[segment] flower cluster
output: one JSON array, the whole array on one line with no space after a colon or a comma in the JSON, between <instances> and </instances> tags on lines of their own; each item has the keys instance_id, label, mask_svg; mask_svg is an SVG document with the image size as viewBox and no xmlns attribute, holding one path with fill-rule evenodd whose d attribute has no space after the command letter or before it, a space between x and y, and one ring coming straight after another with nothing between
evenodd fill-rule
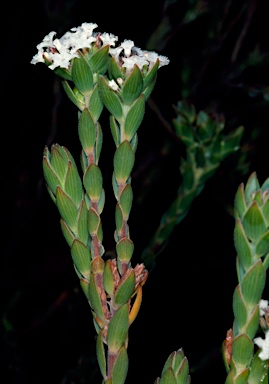
<instances>
[{"instance_id":1,"label":"flower cluster","mask_svg":"<svg viewBox=\"0 0 269 384\"><path fill-rule=\"evenodd\" d=\"M118 38L112 34L104 33L103 34L97 33L93 33L93 31L97 26L97 24L91 23L83 23L81 26L73 28L62 36L60 39L53 39L57 32L52 31L46 36L44 38L42 42L36 46L38 53L31 59L31 64L48 61L50 63L49 68L53 70L58 67L69 69L71 59L79 56L78 50L83 49L92 49L94 45L100 46L103 45L114 45Z\"/></svg>"},{"instance_id":2,"label":"flower cluster","mask_svg":"<svg viewBox=\"0 0 269 384\"><path fill-rule=\"evenodd\" d=\"M142 70L145 66L148 72L153 67L157 59L159 60L159 67L169 64L169 60L166 56L159 55L155 52L149 51L145 51L135 46L133 40L123 40L125 41L115 48L110 48L110 52L111 56L115 58L117 64L126 69L126 73L129 73L133 68L135 64Z\"/></svg>"},{"instance_id":3,"label":"flower cluster","mask_svg":"<svg viewBox=\"0 0 269 384\"><path fill-rule=\"evenodd\" d=\"M49 68L53 70L58 67L69 69L71 60L76 57L80 57L79 50L91 50L95 47L99 48L106 45L110 47L109 51L110 55L115 58L117 64L126 69L126 73L129 73L136 64L141 70L144 66L148 71L151 69L158 59L159 61L159 67L169 64L169 59L154 52L143 51L139 48L134 46L134 42L130 40L126 40L117 47L112 49L119 37L109 33L92 32L98 25L94 23L82 23L81 26L73 28L62 36L60 39L54 37L57 33L53 31L46 35L41 43L36 46L38 53L34 55L31 61L31 64L36 64L39 62L49 62Z\"/></svg>"}]
</instances>

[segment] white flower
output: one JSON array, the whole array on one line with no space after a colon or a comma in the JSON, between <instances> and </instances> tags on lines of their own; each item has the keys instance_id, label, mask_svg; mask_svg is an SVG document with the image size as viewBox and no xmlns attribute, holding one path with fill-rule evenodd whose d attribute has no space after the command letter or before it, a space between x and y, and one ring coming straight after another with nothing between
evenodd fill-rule
<instances>
[{"instance_id":1,"label":"white flower","mask_svg":"<svg viewBox=\"0 0 269 384\"><path fill-rule=\"evenodd\" d=\"M124 42L119 45L123 48L125 57L129 57L131 55L131 51L134 46L134 42L130 40L124 40Z\"/></svg>"},{"instance_id":2,"label":"white flower","mask_svg":"<svg viewBox=\"0 0 269 384\"><path fill-rule=\"evenodd\" d=\"M53 31L46 35L41 43L37 45L38 53L32 57L31 63L35 64L39 62L45 62L44 58L51 63L48 67L53 70L57 67L60 67L68 69L70 65L70 61L74 58L79 56L79 50L84 49L91 49L93 44L97 47L109 45L109 53L115 59L119 66L126 69L127 76L133 69L136 64L144 74L152 69L158 59L159 63L159 67L169 64L169 60L167 57L159 55L155 52L144 51L139 48L134 46L134 42L131 40L124 40L117 48L111 48L112 45L114 47L118 37L112 34L93 32L93 31L98 25L94 23L82 23L81 26L72 28L59 39L54 39L56 32Z\"/></svg>"},{"instance_id":3,"label":"white flower","mask_svg":"<svg viewBox=\"0 0 269 384\"><path fill-rule=\"evenodd\" d=\"M109 51L110 55L115 58L116 62L119 63L119 58L121 51L122 53L123 48L119 46L119 47L114 48L110 48Z\"/></svg>"},{"instance_id":4,"label":"white flower","mask_svg":"<svg viewBox=\"0 0 269 384\"><path fill-rule=\"evenodd\" d=\"M39 62L44 62L44 60L43 56L44 50L40 49L36 55L34 55L30 63L35 65L36 64Z\"/></svg>"},{"instance_id":5,"label":"white flower","mask_svg":"<svg viewBox=\"0 0 269 384\"><path fill-rule=\"evenodd\" d=\"M165 65L168 65L170 61L169 60L167 57L160 55L159 56L156 52L150 51L151 52L145 51L144 54L147 59L149 62L149 69L151 69L154 65L156 62L158 58L159 62L159 68Z\"/></svg>"},{"instance_id":6,"label":"white flower","mask_svg":"<svg viewBox=\"0 0 269 384\"><path fill-rule=\"evenodd\" d=\"M133 70L135 63L141 70L144 65L148 65L148 61L143 57L137 56L131 56L127 58L123 58L123 62L122 67L126 68L126 72L127 74Z\"/></svg>"},{"instance_id":7,"label":"white flower","mask_svg":"<svg viewBox=\"0 0 269 384\"><path fill-rule=\"evenodd\" d=\"M108 84L111 89L115 91L118 91L119 90L119 86L117 84L114 80L110 80L109 82L108 80Z\"/></svg>"},{"instance_id":8,"label":"white flower","mask_svg":"<svg viewBox=\"0 0 269 384\"><path fill-rule=\"evenodd\" d=\"M41 43L36 46L36 47L38 50L44 47L52 47L53 45L53 36L57 34L55 33L57 32L53 31L51 32L47 35L46 35Z\"/></svg>"},{"instance_id":9,"label":"white flower","mask_svg":"<svg viewBox=\"0 0 269 384\"><path fill-rule=\"evenodd\" d=\"M89 36L92 36L93 29L95 29L98 25L95 23L88 23L84 22L86 23L82 23L82 25L78 27L75 27L71 28L71 31L78 31L80 33L85 33Z\"/></svg>"},{"instance_id":10,"label":"white flower","mask_svg":"<svg viewBox=\"0 0 269 384\"><path fill-rule=\"evenodd\" d=\"M259 303L260 312L260 316L264 316L269 310L269 304L267 300L265 300L261 299Z\"/></svg>"},{"instance_id":11,"label":"white flower","mask_svg":"<svg viewBox=\"0 0 269 384\"><path fill-rule=\"evenodd\" d=\"M114 46L116 41L118 40L118 37L113 35L113 34L106 33L102 33L100 36L100 38L102 41L104 46L107 45L112 46L110 45Z\"/></svg>"},{"instance_id":12,"label":"white flower","mask_svg":"<svg viewBox=\"0 0 269 384\"><path fill-rule=\"evenodd\" d=\"M61 43L65 46L66 49L73 53L80 49L86 48L91 46L92 43L96 41L96 37L92 36L90 36L85 32L77 31L79 32L68 32L61 37L60 39Z\"/></svg>"},{"instance_id":13,"label":"white flower","mask_svg":"<svg viewBox=\"0 0 269 384\"><path fill-rule=\"evenodd\" d=\"M260 360L268 360L269 358L269 329L268 329L265 334L265 339L263 339L260 337L256 338L253 340L256 345L263 350L259 353Z\"/></svg>"},{"instance_id":14,"label":"white flower","mask_svg":"<svg viewBox=\"0 0 269 384\"><path fill-rule=\"evenodd\" d=\"M66 33L59 39L53 39L56 33L53 31L46 35L41 43L37 45L38 53L32 58L31 63L35 64L39 62L45 62L44 57L51 63L49 67L52 70L58 67L64 68L68 69L72 59L79 56L78 50L85 48L90 48L92 43L96 42L97 38L97 34L93 34L93 30L98 26L94 23L83 23L81 26L72 28L71 30ZM105 34L104 39L107 43L109 37L112 45L114 40L112 36Z\"/></svg>"}]
</instances>

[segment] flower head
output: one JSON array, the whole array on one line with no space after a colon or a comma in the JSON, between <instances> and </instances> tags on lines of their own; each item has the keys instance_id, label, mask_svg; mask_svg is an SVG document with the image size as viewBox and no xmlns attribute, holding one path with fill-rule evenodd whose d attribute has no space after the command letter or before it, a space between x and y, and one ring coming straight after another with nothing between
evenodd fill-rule
<instances>
[{"instance_id":1,"label":"flower head","mask_svg":"<svg viewBox=\"0 0 269 384\"><path fill-rule=\"evenodd\" d=\"M268 329L265 334L265 339L263 339L260 337L254 339L254 343L260 348L263 350L259 353L260 360L268 360L269 358L269 329Z\"/></svg>"},{"instance_id":2,"label":"flower head","mask_svg":"<svg viewBox=\"0 0 269 384\"><path fill-rule=\"evenodd\" d=\"M99 48L106 45L110 47L109 52L112 57L114 57L118 65L122 68L124 68L127 76L132 71L135 65L146 74L155 64L158 59L159 67L170 64L167 57L159 55L155 52L151 52L145 51L135 46L132 40L125 40L117 47L113 48L119 37L112 34L106 33L93 32L98 25L94 23L82 23L81 26L72 28L59 39L54 38L57 32L53 31L46 35L41 43L37 45L38 53L31 59L31 64L36 64L39 62L50 62L49 68L53 70L58 67L69 69L71 60L76 57L80 57L79 50L88 50L90 53L94 47Z\"/></svg>"},{"instance_id":3,"label":"flower head","mask_svg":"<svg viewBox=\"0 0 269 384\"><path fill-rule=\"evenodd\" d=\"M170 61L166 56L159 55L155 52L151 51L144 51L138 47L135 46L133 40L124 40L118 47L114 48L110 48L110 54L116 61L119 66L126 69L126 73L127 75L131 72L136 64L142 71L143 68L146 72L150 71L155 64L158 59L159 63L159 68L165 65L168 65Z\"/></svg>"},{"instance_id":4,"label":"flower head","mask_svg":"<svg viewBox=\"0 0 269 384\"><path fill-rule=\"evenodd\" d=\"M50 62L49 68L53 70L57 67L65 68L68 69L70 65L70 61L74 58L80 56L78 50L85 49L91 50L95 44L99 46L109 45L110 46L114 46L118 38L111 34L105 33L103 34L92 31L98 26L94 23L82 23L82 26L71 28L71 30L67 32L59 39L53 39L56 33L53 31L46 35L41 43L37 45L38 53L31 59L31 64L35 64L46 61Z\"/></svg>"}]
</instances>

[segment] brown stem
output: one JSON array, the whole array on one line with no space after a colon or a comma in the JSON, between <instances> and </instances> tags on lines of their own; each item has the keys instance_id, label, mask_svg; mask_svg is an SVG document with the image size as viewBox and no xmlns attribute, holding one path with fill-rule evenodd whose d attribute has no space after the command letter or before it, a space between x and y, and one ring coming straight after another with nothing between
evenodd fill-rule
<instances>
[{"instance_id":1,"label":"brown stem","mask_svg":"<svg viewBox=\"0 0 269 384\"><path fill-rule=\"evenodd\" d=\"M112 379L113 368L117 357L117 355L112 353L108 350L108 356L107 361L108 365L107 370L108 378Z\"/></svg>"}]
</instances>

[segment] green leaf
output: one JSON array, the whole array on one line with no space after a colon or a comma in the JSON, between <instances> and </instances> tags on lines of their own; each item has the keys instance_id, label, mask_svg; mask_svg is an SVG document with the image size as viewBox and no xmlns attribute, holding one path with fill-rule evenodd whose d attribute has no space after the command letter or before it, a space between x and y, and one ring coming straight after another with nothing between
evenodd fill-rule
<instances>
[{"instance_id":1,"label":"green leaf","mask_svg":"<svg viewBox=\"0 0 269 384\"><path fill-rule=\"evenodd\" d=\"M159 381L159 384L177 384L177 382L174 374L172 368L168 368L165 372L161 377Z\"/></svg>"},{"instance_id":2,"label":"green leaf","mask_svg":"<svg viewBox=\"0 0 269 384\"><path fill-rule=\"evenodd\" d=\"M118 65L115 58L114 57L110 57L108 61L108 68L109 78L111 79L115 79L122 78L122 74Z\"/></svg>"},{"instance_id":3,"label":"green leaf","mask_svg":"<svg viewBox=\"0 0 269 384\"><path fill-rule=\"evenodd\" d=\"M265 361L261 360L258 355L260 352L260 350L258 350L251 362L250 367L250 371L248 379L248 384L268 384L269 364L269 360L265 360Z\"/></svg>"},{"instance_id":4,"label":"green leaf","mask_svg":"<svg viewBox=\"0 0 269 384\"><path fill-rule=\"evenodd\" d=\"M79 100L72 89L67 81L63 81L62 84L65 91L70 100L81 110L83 110L85 106L85 100Z\"/></svg>"},{"instance_id":5,"label":"green leaf","mask_svg":"<svg viewBox=\"0 0 269 384\"><path fill-rule=\"evenodd\" d=\"M250 369L246 368L237 375L236 376L234 379L234 384L244 384L248 383L248 380L249 370Z\"/></svg>"},{"instance_id":6,"label":"green leaf","mask_svg":"<svg viewBox=\"0 0 269 384\"><path fill-rule=\"evenodd\" d=\"M62 186L62 183L52 168L47 156L46 158L44 155L43 160L43 170L44 176L46 183L55 197L56 193L56 190L58 186ZM54 198L54 202L56 202Z\"/></svg>"},{"instance_id":7,"label":"green leaf","mask_svg":"<svg viewBox=\"0 0 269 384\"><path fill-rule=\"evenodd\" d=\"M67 194L59 187L57 187L56 194L56 204L61 215L61 216L73 233L76 233L77 224L77 220L78 210L76 206Z\"/></svg>"},{"instance_id":8,"label":"green leaf","mask_svg":"<svg viewBox=\"0 0 269 384\"><path fill-rule=\"evenodd\" d=\"M128 355L125 346L122 346L120 349L115 361L112 373L112 383L119 384L124 384L125 381L127 376L128 368Z\"/></svg>"},{"instance_id":9,"label":"green leaf","mask_svg":"<svg viewBox=\"0 0 269 384\"><path fill-rule=\"evenodd\" d=\"M145 110L145 99L143 93L136 101L129 111L126 117L124 128L125 137L128 141L132 141L131 140L139 127L140 126L144 116Z\"/></svg>"},{"instance_id":10,"label":"green leaf","mask_svg":"<svg viewBox=\"0 0 269 384\"><path fill-rule=\"evenodd\" d=\"M120 131L116 121L113 115L110 115L110 125L111 131L116 147L118 147L120 143Z\"/></svg>"},{"instance_id":11,"label":"green leaf","mask_svg":"<svg viewBox=\"0 0 269 384\"><path fill-rule=\"evenodd\" d=\"M138 142L138 137L137 132L133 137L131 141L130 140L130 144L132 148L134 153L135 153L137 148Z\"/></svg>"},{"instance_id":12,"label":"green leaf","mask_svg":"<svg viewBox=\"0 0 269 384\"><path fill-rule=\"evenodd\" d=\"M269 229L259 240L257 244L255 249L256 257L261 257L265 255L265 254L269 252Z\"/></svg>"},{"instance_id":13,"label":"green leaf","mask_svg":"<svg viewBox=\"0 0 269 384\"><path fill-rule=\"evenodd\" d=\"M81 240L75 239L71 247L71 253L73 261L77 269L81 275L85 278L89 278L90 274L90 267L91 257L89 249L80 241Z\"/></svg>"},{"instance_id":14,"label":"green leaf","mask_svg":"<svg viewBox=\"0 0 269 384\"><path fill-rule=\"evenodd\" d=\"M134 249L134 245L132 241L128 238L122 238L116 245L116 250L118 259L122 262L128 262L131 260L133 253Z\"/></svg>"},{"instance_id":15,"label":"green leaf","mask_svg":"<svg viewBox=\"0 0 269 384\"><path fill-rule=\"evenodd\" d=\"M247 322L248 314L246 306L240 289L240 285L238 285L235 290L234 292L233 299L233 310L234 312L235 320L239 329L239 332L245 326Z\"/></svg>"},{"instance_id":16,"label":"green leaf","mask_svg":"<svg viewBox=\"0 0 269 384\"><path fill-rule=\"evenodd\" d=\"M64 185L64 189L66 193L70 196L72 200L79 209L79 207L83 198L84 193L80 176L79 176L76 166L75 168L71 161L69 161Z\"/></svg>"},{"instance_id":17,"label":"green leaf","mask_svg":"<svg viewBox=\"0 0 269 384\"><path fill-rule=\"evenodd\" d=\"M117 149L114 156L114 171L116 179L119 184L124 184L130 176L131 172L133 168L135 159L133 151L131 146L129 142L125 140L125 141L121 143L119 147Z\"/></svg>"},{"instance_id":18,"label":"green leaf","mask_svg":"<svg viewBox=\"0 0 269 384\"><path fill-rule=\"evenodd\" d=\"M92 117L94 122L98 122L97 121L99 118L103 109L103 104L100 97L99 88L98 84L96 84L90 98L89 109L89 111Z\"/></svg>"},{"instance_id":19,"label":"green leaf","mask_svg":"<svg viewBox=\"0 0 269 384\"><path fill-rule=\"evenodd\" d=\"M96 235L101 221L100 218L100 217L94 209L90 208L88 212L88 229L90 234L92 235Z\"/></svg>"},{"instance_id":20,"label":"green leaf","mask_svg":"<svg viewBox=\"0 0 269 384\"><path fill-rule=\"evenodd\" d=\"M179 100L175 108L176 113L179 114L183 115L186 118L190 125L193 125L196 119L196 110L193 104L185 100Z\"/></svg>"},{"instance_id":21,"label":"green leaf","mask_svg":"<svg viewBox=\"0 0 269 384\"><path fill-rule=\"evenodd\" d=\"M108 55L109 51L109 45L105 45L92 55L89 60L89 65L91 66L93 74L94 73L102 73L107 66Z\"/></svg>"},{"instance_id":22,"label":"green leaf","mask_svg":"<svg viewBox=\"0 0 269 384\"><path fill-rule=\"evenodd\" d=\"M252 251L248 240L246 236L240 219L237 219L235 226L234 235L234 244L240 260L245 270L249 270L248 269L252 264Z\"/></svg>"},{"instance_id":23,"label":"green leaf","mask_svg":"<svg viewBox=\"0 0 269 384\"><path fill-rule=\"evenodd\" d=\"M228 375L225 381L225 384L234 384L234 372L231 370Z\"/></svg>"},{"instance_id":24,"label":"green leaf","mask_svg":"<svg viewBox=\"0 0 269 384\"><path fill-rule=\"evenodd\" d=\"M104 346L102 338L103 338L103 331L101 330L98 334L97 338L96 347L96 353L97 359L101 373L104 379L106 378L106 359Z\"/></svg>"},{"instance_id":25,"label":"green leaf","mask_svg":"<svg viewBox=\"0 0 269 384\"><path fill-rule=\"evenodd\" d=\"M54 73L60 77L66 80L67 80L71 81L72 79L71 73L66 69L64 68L58 67L54 69Z\"/></svg>"},{"instance_id":26,"label":"green leaf","mask_svg":"<svg viewBox=\"0 0 269 384\"><path fill-rule=\"evenodd\" d=\"M131 185L129 184L127 184L124 188L120 196L120 200L119 202L121 206L123 214L124 219L127 220L129 216L131 210L133 198L133 194Z\"/></svg>"},{"instance_id":27,"label":"green leaf","mask_svg":"<svg viewBox=\"0 0 269 384\"><path fill-rule=\"evenodd\" d=\"M266 273L260 258L248 271L243 278L241 284L241 291L248 309L253 309L254 306L258 304L261 298L265 284L266 277Z\"/></svg>"},{"instance_id":28,"label":"green leaf","mask_svg":"<svg viewBox=\"0 0 269 384\"><path fill-rule=\"evenodd\" d=\"M120 231L122 228L124 219L123 218L123 213L121 208L119 204L116 205L115 213L115 217L116 227L117 231Z\"/></svg>"},{"instance_id":29,"label":"green leaf","mask_svg":"<svg viewBox=\"0 0 269 384\"><path fill-rule=\"evenodd\" d=\"M111 260L109 259L108 259L105 264L104 275L103 273L104 288L107 293L111 296L114 294L114 278L112 270Z\"/></svg>"},{"instance_id":30,"label":"green leaf","mask_svg":"<svg viewBox=\"0 0 269 384\"><path fill-rule=\"evenodd\" d=\"M97 165L93 163L87 169L84 175L83 183L87 193L89 195L90 199L94 201L98 201L100 199L102 191L102 175L100 169Z\"/></svg>"},{"instance_id":31,"label":"green leaf","mask_svg":"<svg viewBox=\"0 0 269 384\"><path fill-rule=\"evenodd\" d=\"M256 201L259 207L263 204L263 198L261 189L259 189L253 196L253 201Z\"/></svg>"},{"instance_id":32,"label":"green leaf","mask_svg":"<svg viewBox=\"0 0 269 384\"><path fill-rule=\"evenodd\" d=\"M86 280L81 276L79 276L80 280L80 284L81 288L87 299L89 302L89 282ZM76 268L75 269L76 271Z\"/></svg>"},{"instance_id":33,"label":"green leaf","mask_svg":"<svg viewBox=\"0 0 269 384\"><path fill-rule=\"evenodd\" d=\"M264 182L261 187L261 189L263 193L267 191L269 192L269 176Z\"/></svg>"},{"instance_id":34,"label":"green leaf","mask_svg":"<svg viewBox=\"0 0 269 384\"><path fill-rule=\"evenodd\" d=\"M110 88L106 82L105 78L101 75L99 79L100 91L101 99L108 110L120 123L122 120L123 115L121 102L119 98L114 91Z\"/></svg>"},{"instance_id":35,"label":"green leaf","mask_svg":"<svg viewBox=\"0 0 269 384\"><path fill-rule=\"evenodd\" d=\"M86 107L82 112L79 119L78 128L78 133L81 144L85 152L88 154L92 148L95 144L96 136L96 127L94 123L93 119L88 109Z\"/></svg>"},{"instance_id":36,"label":"green leaf","mask_svg":"<svg viewBox=\"0 0 269 384\"><path fill-rule=\"evenodd\" d=\"M172 120L177 135L183 143L187 146L188 146L194 143L194 139L195 140L193 131L192 126L189 125L185 118L180 115L176 117L178 118Z\"/></svg>"},{"instance_id":37,"label":"green leaf","mask_svg":"<svg viewBox=\"0 0 269 384\"><path fill-rule=\"evenodd\" d=\"M248 205L253 199L252 197L253 193L256 193L260 188L259 182L257 178L256 172L253 172L248 179L246 184L244 194L245 192L245 199Z\"/></svg>"},{"instance_id":38,"label":"green leaf","mask_svg":"<svg viewBox=\"0 0 269 384\"><path fill-rule=\"evenodd\" d=\"M240 369L247 367L251 360L253 356L254 346L252 341L247 335L243 334L240 335L234 338L232 346L232 355L237 367Z\"/></svg>"},{"instance_id":39,"label":"green leaf","mask_svg":"<svg viewBox=\"0 0 269 384\"><path fill-rule=\"evenodd\" d=\"M123 86L121 96L123 101L126 105L130 105L141 95L143 88L143 80L141 72L138 66L136 65L135 64L134 68L131 73L128 77Z\"/></svg>"},{"instance_id":40,"label":"green leaf","mask_svg":"<svg viewBox=\"0 0 269 384\"><path fill-rule=\"evenodd\" d=\"M178 350L177 350L173 356L173 362L172 366L175 373L176 372L180 369L180 365L181 366L185 356L184 355L183 349L182 348Z\"/></svg>"},{"instance_id":41,"label":"green leaf","mask_svg":"<svg viewBox=\"0 0 269 384\"><path fill-rule=\"evenodd\" d=\"M107 342L110 353L117 354L120 349L125 342L127 338L129 326L129 317L128 304L124 304L123 306L118 309L112 318L108 326Z\"/></svg>"},{"instance_id":42,"label":"green leaf","mask_svg":"<svg viewBox=\"0 0 269 384\"><path fill-rule=\"evenodd\" d=\"M105 201L105 193L103 188L101 194L101 195L97 205L97 209L99 214L101 214L103 210Z\"/></svg>"},{"instance_id":43,"label":"green leaf","mask_svg":"<svg viewBox=\"0 0 269 384\"><path fill-rule=\"evenodd\" d=\"M259 327L260 313L259 306L257 303L257 306L256 306L248 320L245 333L249 336L250 340L254 338Z\"/></svg>"},{"instance_id":44,"label":"green leaf","mask_svg":"<svg viewBox=\"0 0 269 384\"><path fill-rule=\"evenodd\" d=\"M262 214L256 201L255 201L248 207L247 211L244 216L242 221L243 227L248 238L253 241L258 241L261 236L263 235L267 228L267 227Z\"/></svg>"},{"instance_id":45,"label":"green leaf","mask_svg":"<svg viewBox=\"0 0 269 384\"><path fill-rule=\"evenodd\" d=\"M196 118L196 132L198 139L198 141L203 141L207 139L212 136L212 132L211 128L212 124L212 121L208 114L204 111L199 111Z\"/></svg>"},{"instance_id":46,"label":"green leaf","mask_svg":"<svg viewBox=\"0 0 269 384\"><path fill-rule=\"evenodd\" d=\"M188 361L186 357L185 356L179 368L175 373L177 384L188 384L189 378L189 366Z\"/></svg>"},{"instance_id":47,"label":"green leaf","mask_svg":"<svg viewBox=\"0 0 269 384\"><path fill-rule=\"evenodd\" d=\"M116 290L114 295L115 299L115 303L120 306L128 302L134 292L135 286L135 274L133 270L129 270L130 272L125 274L121 279L119 284Z\"/></svg>"},{"instance_id":48,"label":"green leaf","mask_svg":"<svg viewBox=\"0 0 269 384\"><path fill-rule=\"evenodd\" d=\"M88 222L88 212L85 201L84 199L81 203L78 214L77 221L77 235L79 239L80 240L85 244L87 244L89 240L88 231L87 220Z\"/></svg>"},{"instance_id":49,"label":"green leaf","mask_svg":"<svg viewBox=\"0 0 269 384\"><path fill-rule=\"evenodd\" d=\"M106 320L103 313L102 305L99 293L97 288L94 274L91 272L90 276L89 291L89 301L92 309L96 314L102 321L106 322Z\"/></svg>"},{"instance_id":50,"label":"green leaf","mask_svg":"<svg viewBox=\"0 0 269 384\"><path fill-rule=\"evenodd\" d=\"M239 149L239 145L244 132L244 127L242 126L237 127L232 133L224 137L223 141L222 139L221 151L221 155L222 159L233 153Z\"/></svg>"},{"instance_id":51,"label":"green leaf","mask_svg":"<svg viewBox=\"0 0 269 384\"><path fill-rule=\"evenodd\" d=\"M115 173L113 171L112 180L112 185L114 194L117 200L119 200L119 187L117 181L115 177Z\"/></svg>"},{"instance_id":52,"label":"green leaf","mask_svg":"<svg viewBox=\"0 0 269 384\"><path fill-rule=\"evenodd\" d=\"M175 359L176 353L175 351L171 353L168 357L164 365L162 370L162 374L160 375L163 375L168 368L173 368L174 361Z\"/></svg>"},{"instance_id":53,"label":"green leaf","mask_svg":"<svg viewBox=\"0 0 269 384\"><path fill-rule=\"evenodd\" d=\"M71 231L63 219L61 219L60 222L62 232L65 239L70 247L75 239L74 233Z\"/></svg>"},{"instance_id":54,"label":"green leaf","mask_svg":"<svg viewBox=\"0 0 269 384\"><path fill-rule=\"evenodd\" d=\"M266 222L267 227L269 227L269 199L267 199L264 204L261 208L262 212Z\"/></svg>"},{"instance_id":55,"label":"green leaf","mask_svg":"<svg viewBox=\"0 0 269 384\"><path fill-rule=\"evenodd\" d=\"M156 62L149 72L148 71L143 80L144 82L143 88L144 86L144 90L152 83L154 83L155 85L157 75L157 71L159 67L159 62L157 59Z\"/></svg>"},{"instance_id":56,"label":"green leaf","mask_svg":"<svg viewBox=\"0 0 269 384\"><path fill-rule=\"evenodd\" d=\"M236 220L238 218L242 219L247 209L244 192L244 186L242 182L237 190L235 197L234 208L235 206L235 216Z\"/></svg>"},{"instance_id":57,"label":"green leaf","mask_svg":"<svg viewBox=\"0 0 269 384\"><path fill-rule=\"evenodd\" d=\"M58 145L53 145L51 150L51 154L50 163L56 174L63 184L66 175L68 164L68 159L66 155L61 149L62 148Z\"/></svg>"},{"instance_id":58,"label":"green leaf","mask_svg":"<svg viewBox=\"0 0 269 384\"><path fill-rule=\"evenodd\" d=\"M153 81L149 83L149 85L144 89L143 94L145 98L145 101L147 101L151 94L155 86L157 77L155 77Z\"/></svg>"},{"instance_id":59,"label":"green leaf","mask_svg":"<svg viewBox=\"0 0 269 384\"><path fill-rule=\"evenodd\" d=\"M97 121L96 126L96 142L95 155L95 159L96 163L98 163L102 147L103 137L103 135L102 130L100 125Z\"/></svg>"},{"instance_id":60,"label":"green leaf","mask_svg":"<svg viewBox=\"0 0 269 384\"><path fill-rule=\"evenodd\" d=\"M101 221L97 231L97 238L99 243L102 243L103 239L103 233L102 224ZM102 245L100 247L100 256L102 256L104 252L104 249Z\"/></svg>"},{"instance_id":61,"label":"green leaf","mask_svg":"<svg viewBox=\"0 0 269 384\"><path fill-rule=\"evenodd\" d=\"M91 68L87 61L85 60L84 56L79 57L81 58L74 58L72 66L72 72L71 70L72 79L74 83L81 93L86 94L91 93L91 92L93 88L93 76Z\"/></svg>"},{"instance_id":62,"label":"green leaf","mask_svg":"<svg viewBox=\"0 0 269 384\"><path fill-rule=\"evenodd\" d=\"M269 267L269 253L264 257L263 264L266 271L267 271L267 270Z\"/></svg>"}]
</instances>

